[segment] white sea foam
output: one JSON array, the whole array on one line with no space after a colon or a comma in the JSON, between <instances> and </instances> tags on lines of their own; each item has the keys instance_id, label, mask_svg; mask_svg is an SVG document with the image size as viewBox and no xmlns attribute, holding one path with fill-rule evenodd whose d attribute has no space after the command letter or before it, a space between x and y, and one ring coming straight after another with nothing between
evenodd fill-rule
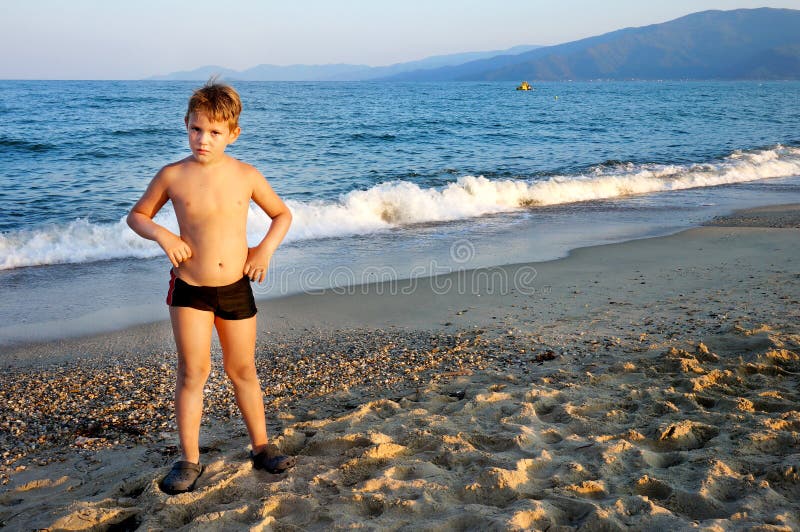
<instances>
[{"instance_id":1,"label":"white sea foam","mask_svg":"<svg viewBox=\"0 0 800 532\"><path fill-rule=\"evenodd\" d=\"M545 180L491 180L481 176L464 176L442 188L422 188L412 182L400 181L383 183L366 190L348 192L335 201L287 202L295 219L286 241L306 240L371 233L415 223L457 220L542 205L553 205L614 198L632 195L738 183L770 178L800 175L800 149L777 146L771 149L748 152L737 152L715 163L688 165L619 165L608 167L599 166L584 175L555 176ZM122 219L114 224L94 224L80 219L64 225L0 234L0 269L46 264L88 262L114 258L159 256L158 245L135 236ZM266 230L270 219L258 209L251 208L248 219L248 237L251 243L256 243ZM177 226L173 211L166 209L157 216L157 221L176 232Z\"/></svg>"}]
</instances>

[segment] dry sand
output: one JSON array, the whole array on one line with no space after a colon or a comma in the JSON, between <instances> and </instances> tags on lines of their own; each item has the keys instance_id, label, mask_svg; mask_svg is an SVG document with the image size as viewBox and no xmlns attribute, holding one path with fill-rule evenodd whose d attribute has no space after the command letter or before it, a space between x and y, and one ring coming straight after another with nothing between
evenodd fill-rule
<instances>
[{"instance_id":1,"label":"dry sand","mask_svg":"<svg viewBox=\"0 0 800 532\"><path fill-rule=\"evenodd\" d=\"M284 477L254 471L247 460L247 439L221 374L209 384L209 416L202 438L206 470L195 492L168 498L156 485L175 457L175 436L167 402L153 403L170 386L172 357L162 324L97 338L29 347L9 353L2 383L5 460L0 507L0 525L10 529L129 530L325 530L329 529L482 530L800 530L800 253L800 205L752 210L672 236L583 249L560 261L459 273L414 283L357 287L348 294L329 293L290 297L261 304L264 331L259 340L259 370L264 380L273 440L285 451L298 455L298 466Z\"/></svg>"}]
</instances>

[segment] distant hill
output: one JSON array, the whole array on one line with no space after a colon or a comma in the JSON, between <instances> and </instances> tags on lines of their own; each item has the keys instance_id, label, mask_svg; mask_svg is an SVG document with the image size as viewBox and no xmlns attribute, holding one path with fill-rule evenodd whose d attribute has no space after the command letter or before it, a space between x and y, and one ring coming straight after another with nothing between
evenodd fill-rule
<instances>
[{"instance_id":1,"label":"distant hill","mask_svg":"<svg viewBox=\"0 0 800 532\"><path fill-rule=\"evenodd\" d=\"M439 68L446 66L457 65L477 60L504 55L514 55L536 49L541 47L534 45L521 45L506 50L478 52L470 52L455 54L433 56L420 60L378 67L368 67L364 70L356 71L328 78L332 80L370 80L388 77L406 72Z\"/></svg>"},{"instance_id":2,"label":"distant hill","mask_svg":"<svg viewBox=\"0 0 800 532\"><path fill-rule=\"evenodd\" d=\"M228 69L220 66L209 65L188 71L181 71L165 75L153 76L146 79L155 80L205 80L214 75L220 75L221 77L228 78L236 74L235 70Z\"/></svg>"},{"instance_id":3,"label":"distant hill","mask_svg":"<svg viewBox=\"0 0 800 532\"><path fill-rule=\"evenodd\" d=\"M627 28L602 35L554 46L543 47L523 53L489 58L439 68L413 71L381 78L390 81L516 80L665 79L800 79L800 10L760 8L725 11L706 11L685 16L665 23L636 28Z\"/></svg>"},{"instance_id":4,"label":"distant hill","mask_svg":"<svg viewBox=\"0 0 800 532\"><path fill-rule=\"evenodd\" d=\"M376 79L422 69L430 69L461 64L479 59L509 54L517 54L539 48L534 45L523 45L504 50L473 52L434 56L419 60L386 66L372 67L365 65L341 64L317 65L291 65L285 66L264 64L240 71L229 69L219 66L204 66L196 69L155 76L147 78L153 80L205 80L214 74L219 74L223 77L230 80L269 81L313 81L346 80L359 81Z\"/></svg>"},{"instance_id":5,"label":"distant hill","mask_svg":"<svg viewBox=\"0 0 800 532\"><path fill-rule=\"evenodd\" d=\"M363 65L336 64L332 65L295 65L283 66L263 64L245 70L239 71L217 66L204 66L188 71L183 71L147 78L153 80L183 80L206 81L211 75L218 74L225 79L232 80L265 81L299 81L324 80L334 76L339 76L349 72L359 71L370 67Z\"/></svg>"}]
</instances>

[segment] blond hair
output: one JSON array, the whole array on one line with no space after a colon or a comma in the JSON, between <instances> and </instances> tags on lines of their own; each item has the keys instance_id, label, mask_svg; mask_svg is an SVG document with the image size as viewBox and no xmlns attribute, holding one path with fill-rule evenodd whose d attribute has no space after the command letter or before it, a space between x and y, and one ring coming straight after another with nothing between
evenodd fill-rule
<instances>
[{"instance_id":1,"label":"blond hair","mask_svg":"<svg viewBox=\"0 0 800 532\"><path fill-rule=\"evenodd\" d=\"M241 101L239 95L235 89L229 85L219 82L215 75L202 87L195 90L188 103L188 107L185 119L188 123L191 114L201 112L207 115L209 119L219 122L227 122L231 131L238 127L238 119L242 109Z\"/></svg>"}]
</instances>

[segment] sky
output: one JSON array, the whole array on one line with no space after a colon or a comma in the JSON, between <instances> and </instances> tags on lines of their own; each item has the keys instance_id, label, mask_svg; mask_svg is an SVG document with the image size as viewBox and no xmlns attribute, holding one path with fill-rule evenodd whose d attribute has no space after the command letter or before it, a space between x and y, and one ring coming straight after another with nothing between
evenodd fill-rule
<instances>
[{"instance_id":1,"label":"sky","mask_svg":"<svg viewBox=\"0 0 800 532\"><path fill-rule=\"evenodd\" d=\"M645 2L641 0L397 0L136 0L123 2L112 0L0 0L0 79L136 79L209 65L241 70L261 64L320 64L337 63L385 65L436 55L471 51L499 50L522 44L551 45L609 32L620 28L660 23L700 10L772 7L800 9L800 0L660 0Z\"/></svg>"}]
</instances>

